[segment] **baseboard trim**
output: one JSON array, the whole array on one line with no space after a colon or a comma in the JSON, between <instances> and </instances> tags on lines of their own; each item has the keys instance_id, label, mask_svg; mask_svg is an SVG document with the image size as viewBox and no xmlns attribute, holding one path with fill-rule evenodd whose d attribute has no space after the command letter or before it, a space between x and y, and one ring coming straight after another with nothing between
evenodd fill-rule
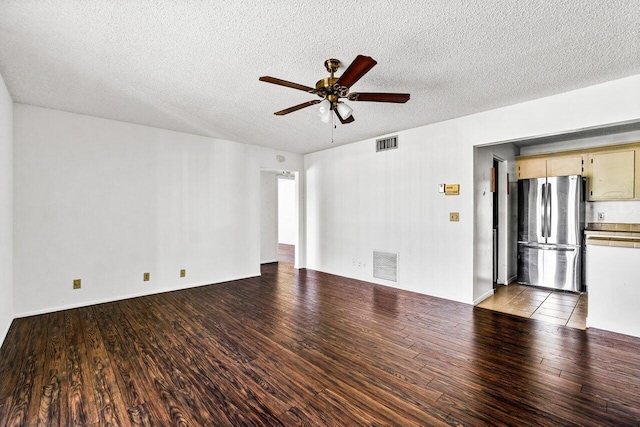
<instances>
[{"instance_id":1,"label":"baseboard trim","mask_svg":"<svg viewBox=\"0 0 640 427\"><path fill-rule=\"evenodd\" d=\"M491 289L481 296L473 301L473 306L477 305L494 294L494 289Z\"/></svg>"},{"instance_id":2,"label":"baseboard trim","mask_svg":"<svg viewBox=\"0 0 640 427\"><path fill-rule=\"evenodd\" d=\"M191 284L181 287L156 290L132 294L103 298L90 301L71 304L63 306L52 307L14 314L14 319L50 313L77 308L86 307L94 305L118 301L152 295L204 286L213 285L260 276L259 272L258 274L254 274L226 279L216 282L199 283Z\"/></svg>"},{"instance_id":3,"label":"baseboard trim","mask_svg":"<svg viewBox=\"0 0 640 427\"><path fill-rule=\"evenodd\" d=\"M0 336L0 346L1 348L7 335L12 324L13 320L14 319L12 319L7 326Z\"/></svg>"}]
</instances>

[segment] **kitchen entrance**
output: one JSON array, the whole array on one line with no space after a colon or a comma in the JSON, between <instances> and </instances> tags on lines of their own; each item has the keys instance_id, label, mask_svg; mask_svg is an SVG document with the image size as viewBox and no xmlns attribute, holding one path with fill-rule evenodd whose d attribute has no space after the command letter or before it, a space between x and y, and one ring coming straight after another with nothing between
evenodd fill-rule
<instances>
[{"instance_id":1,"label":"kitchen entrance","mask_svg":"<svg viewBox=\"0 0 640 427\"><path fill-rule=\"evenodd\" d=\"M478 307L514 315L579 329L586 329L586 322L588 302L588 297L586 293L579 294L512 283L508 286L498 285L494 294L476 306Z\"/></svg>"}]
</instances>

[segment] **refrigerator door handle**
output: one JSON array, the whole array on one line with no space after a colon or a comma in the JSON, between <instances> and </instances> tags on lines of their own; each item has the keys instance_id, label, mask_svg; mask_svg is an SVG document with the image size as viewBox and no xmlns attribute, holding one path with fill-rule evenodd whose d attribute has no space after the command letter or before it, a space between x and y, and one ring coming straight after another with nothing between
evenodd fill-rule
<instances>
[{"instance_id":1,"label":"refrigerator door handle","mask_svg":"<svg viewBox=\"0 0 640 427\"><path fill-rule=\"evenodd\" d=\"M551 233L552 211L552 207L551 202L552 204L551 189L551 183L548 183L547 186L547 204L546 202L547 212L546 217L547 223L546 227L547 231L547 236L545 236L551 238Z\"/></svg>"},{"instance_id":2,"label":"refrigerator door handle","mask_svg":"<svg viewBox=\"0 0 640 427\"><path fill-rule=\"evenodd\" d=\"M542 184L542 209L540 209L540 224L542 224L542 237L543 239L548 236L547 235L547 201L546 190L547 184Z\"/></svg>"}]
</instances>

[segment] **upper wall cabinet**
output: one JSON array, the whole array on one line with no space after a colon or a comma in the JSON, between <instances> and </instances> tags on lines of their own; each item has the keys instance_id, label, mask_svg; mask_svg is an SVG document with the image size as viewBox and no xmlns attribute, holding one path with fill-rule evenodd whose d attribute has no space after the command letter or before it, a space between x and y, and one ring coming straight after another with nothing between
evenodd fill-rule
<instances>
[{"instance_id":1,"label":"upper wall cabinet","mask_svg":"<svg viewBox=\"0 0 640 427\"><path fill-rule=\"evenodd\" d=\"M556 176L583 175L583 156L578 154L560 155L550 157L520 158L516 160L517 179L524 179Z\"/></svg>"},{"instance_id":2,"label":"upper wall cabinet","mask_svg":"<svg viewBox=\"0 0 640 427\"><path fill-rule=\"evenodd\" d=\"M615 146L595 147L584 150L517 157L516 162L517 179L539 178L549 176L583 175L587 180L587 186L588 190L586 196L588 201L625 200L640 200L640 142Z\"/></svg>"},{"instance_id":3,"label":"upper wall cabinet","mask_svg":"<svg viewBox=\"0 0 640 427\"><path fill-rule=\"evenodd\" d=\"M589 154L590 159L589 164L591 178L589 181L589 200L622 200L633 199L635 195L635 150L626 150L624 151L619 151L596 153Z\"/></svg>"},{"instance_id":4,"label":"upper wall cabinet","mask_svg":"<svg viewBox=\"0 0 640 427\"><path fill-rule=\"evenodd\" d=\"M522 179L537 178L546 177L547 169L547 159L543 158L533 158L529 159L517 159L516 162L517 179Z\"/></svg>"},{"instance_id":5,"label":"upper wall cabinet","mask_svg":"<svg viewBox=\"0 0 640 427\"><path fill-rule=\"evenodd\" d=\"M558 156L552 157L547 160L547 176L551 177L556 176L583 175L583 155L565 155L563 156Z\"/></svg>"}]
</instances>

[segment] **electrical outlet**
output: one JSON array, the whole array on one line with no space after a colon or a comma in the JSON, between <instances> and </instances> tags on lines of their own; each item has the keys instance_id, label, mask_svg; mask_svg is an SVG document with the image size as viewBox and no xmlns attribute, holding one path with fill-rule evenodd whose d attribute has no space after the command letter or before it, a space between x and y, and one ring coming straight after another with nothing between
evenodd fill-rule
<instances>
[{"instance_id":1,"label":"electrical outlet","mask_svg":"<svg viewBox=\"0 0 640 427\"><path fill-rule=\"evenodd\" d=\"M599 212L598 211L597 216L598 221L604 221L605 219L605 213L603 212Z\"/></svg>"},{"instance_id":2,"label":"electrical outlet","mask_svg":"<svg viewBox=\"0 0 640 427\"><path fill-rule=\"evenodd\" d=\"M458 222L459 220L459 212L450 212L450 222Z\"/></svg>"},{"instance_id":3,"label":"electrical outlet","mask_svg":"<svg viewBox=\"0 0 640 427\"><path fill-rule=\"evenodd\" d=\"M81 279L74 279L73 282L73 289L80 289L81 287Z\"/></svg>"},{"instance_id":4,"label":"electrical outlet","mask_svg":"<svg viewBox=\"0 0 640 427\"><path fill-rule=\"evenodd\" d=\"M143 281L149 281L150 279L150 273L146 272L144 273L143 274Z\"/></svg>"},{"instance_id":5,"label":"electrical outlet","mask_svg":"<svg viewBox=\"0 0 640 427\"><path fill-rule=\"evenodd\" d=\"M186 269L181 269L180 272L180 276L181 278L186 277Z\"/></svg>"}]
</instances>

